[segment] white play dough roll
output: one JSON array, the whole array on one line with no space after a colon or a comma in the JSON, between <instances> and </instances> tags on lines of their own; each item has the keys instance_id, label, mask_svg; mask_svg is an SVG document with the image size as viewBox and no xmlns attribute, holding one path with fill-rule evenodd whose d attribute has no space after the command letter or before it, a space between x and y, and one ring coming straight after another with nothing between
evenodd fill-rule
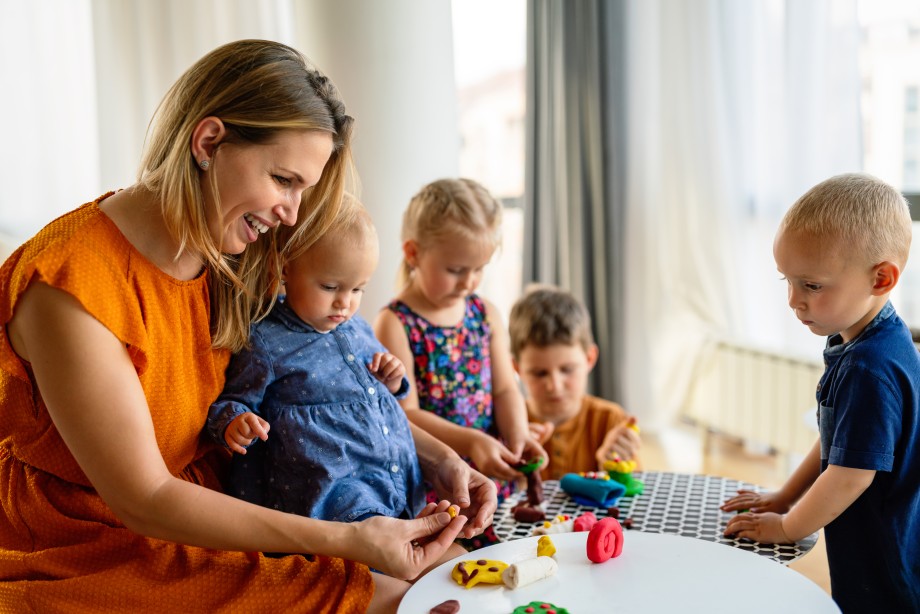
<instances>
[{"instance_id":1,"label":"white play dough roll","mask_svg":"<svg viewBox=\"0 0 920 614\"><path fill-rule=\"evenodd\" d=\"M557 562L552 558L544 556L539 556L534 559L530 559L510 565L502 574L502 580L505 585L512 589L527 585L555 574L558 568Z\"/></svg>"}]
</instances>

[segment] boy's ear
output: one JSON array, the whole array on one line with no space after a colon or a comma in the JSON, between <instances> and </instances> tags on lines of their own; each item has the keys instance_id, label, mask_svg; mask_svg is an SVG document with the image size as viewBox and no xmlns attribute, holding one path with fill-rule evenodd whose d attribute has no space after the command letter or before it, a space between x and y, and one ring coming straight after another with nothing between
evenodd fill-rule
<instances>
[{"instance_id":1,"label":"boy's ear","mask_svg":"<svg viewBox=\"0 0 920 614\"><path fill-rule=\"evenodd\" d=\"M890 292L895 288L900 276L900 267L891 261L885 261L873 267L873 289L872 294L876 296L884 295Z\"/></svg>"},{"instance_id":2,"label":"boy's ear","mask_svg":"<svg viewBox=\"0 0 920 614\"><path fill-rule=\"evenodd\" d=\"M597 362L599 354L599 347L595 344L593 344L585 351L588 365L588 372L590 372L595 366Z\"/></svg>"},{"instance_id":3,"label":"boy's ear","mask_svg":"<svg viewBox=\"0 0 920 614\"><path fill-rule=\"evenodd\" d=\"M520 369L519 364L516 358L512 357L512 365L515 372L519 375L520 375Z\"/></svg>"},{"instance_id":4,"label":"boy's ear","mask_svg":"<svg viewBox=\"0 0 920 614\"><path fill-rule=\"evenodd\" d=\"M418 245L416 241L410 239L404 242L402 247L404 259L409 266L413 268L417 266L418 251Z\"/></svg>"}]
</instances>

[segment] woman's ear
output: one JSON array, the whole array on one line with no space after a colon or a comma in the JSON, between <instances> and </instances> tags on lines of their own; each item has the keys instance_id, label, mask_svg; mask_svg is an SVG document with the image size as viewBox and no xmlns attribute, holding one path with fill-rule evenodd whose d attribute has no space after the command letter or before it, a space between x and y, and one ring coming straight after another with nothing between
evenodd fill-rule
<instances>
[{"instance_id":1,"label":"woman's ear","mask_svg":"<svg viewBox=\"0 0 920 614\"><path fill-rule=\"evenodd\" d=\"M216 117L210 116L202 119L195 127L192 134L191 143L191 153L200 167L202 162L207 161L209 164L202 167L207 168L215 153L218 146L226 134L226 128L221 120Z\"/></svg>"},{"instance_id":2,"label":"woman's ear","mask_svg":"<svg viewBox=\"0 0 920 614\"><path fill-rule=\"evenodd\" d=\"M885 261L873 267L873 290L872 294L878 296L889 293L895 288L900 276L900 267L891 261Z\"/></svg>"}]
</instances>

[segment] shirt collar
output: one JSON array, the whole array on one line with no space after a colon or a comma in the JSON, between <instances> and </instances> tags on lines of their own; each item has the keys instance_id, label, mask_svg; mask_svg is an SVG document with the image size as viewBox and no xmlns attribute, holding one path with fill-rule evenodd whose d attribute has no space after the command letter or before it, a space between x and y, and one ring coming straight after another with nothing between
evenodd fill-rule
<instances>
[{"instance_id":1,"label":"shirt collar","mask_svg":"<svg viewBox=\"0 0 920 614\"><path fill-rule=\"evenodd\" d=\"M839 333L829 336L827 340L827 345L824 353L827 356L840 355L847 351L866 337L872 334L873 329L893 315L895 312L894 308L890 301L887 301L883 308L863 330L853 339L846 343L842 342L842 338Z\"/></svg>"}]
</instances>

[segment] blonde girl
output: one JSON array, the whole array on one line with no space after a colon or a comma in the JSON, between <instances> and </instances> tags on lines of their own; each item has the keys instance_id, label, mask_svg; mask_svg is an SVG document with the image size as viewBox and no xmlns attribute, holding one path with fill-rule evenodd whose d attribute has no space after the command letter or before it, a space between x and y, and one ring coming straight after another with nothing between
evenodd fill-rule
<instances>
[{"instance_id":1,"label":"blonde girl","mask_svg":"<svg viewBox=\"0 0 920 614\"><path fill-rule=\"evenodd\" d=\"M500 244L501 205L476 181L461 178L433 181L412 198L403 218L401 292L377 317L374 330L382 343L408 366L411 391L401 402L411 421L444 442L488 476L501 481L499 498L511 491L509 482L522 476L513 466L546 454L529 433L525 405L515 381L505 326L496 308L475 293L485 268Z\"/></svg>"}]
</instances>

